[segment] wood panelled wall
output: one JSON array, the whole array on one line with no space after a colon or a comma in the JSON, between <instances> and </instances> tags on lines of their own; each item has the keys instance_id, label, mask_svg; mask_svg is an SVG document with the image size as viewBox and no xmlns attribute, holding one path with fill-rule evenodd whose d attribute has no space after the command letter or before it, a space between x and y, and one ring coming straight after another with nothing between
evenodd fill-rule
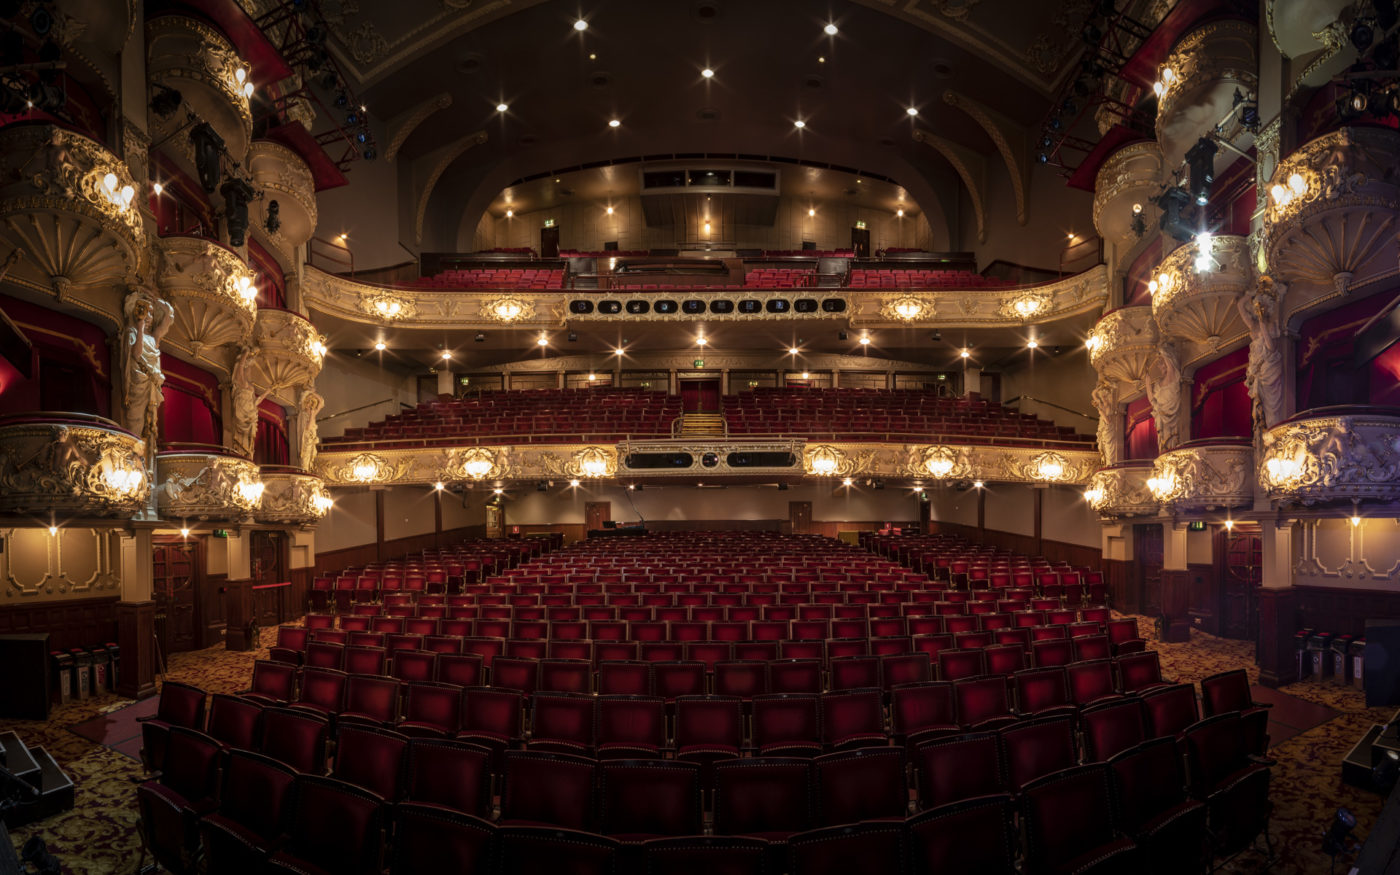
<instances>
[{"instance_id":1,"label":"wood panelled wall","mask_svg":"<svg viewBox=\"0 0 1400 875\"><path fill-rule=\"evenodd\" d=\"M474 525L445 530L440 533L429 533L385 541L381 544L371 543L317 554L314 573L318 575L337 571L344 568L400 558L439 545L450 545L463 539L485 537L485 525Z\"/></svg>"},{"instance_id":2,"label":"wood panelled wall","mask_svg":"<svg viewBox=\"0 0 1400 875\"><path fill-rule=\"evenodd\" d=\"M1296 594L1297 628L1311 627L1316 629L1341 634L1364 635L1366 619L1400 618L1400 592L1386 590L1319 587L1300 585L1293 588Z\"/></svg>"},{"instance_id":3,"label":"wood panelled wall","mask_svg":"<svg viewBox=\"0 0 1400 875\"><path fill-rule=\"evenodd\" d=\"M49 650L66 650L77 647L89 647L117 641L116 610L118 596L111 597L45 602L0 607L0 634L34 634L47 632L50 636Z\"/></svg>"}]
</instances>

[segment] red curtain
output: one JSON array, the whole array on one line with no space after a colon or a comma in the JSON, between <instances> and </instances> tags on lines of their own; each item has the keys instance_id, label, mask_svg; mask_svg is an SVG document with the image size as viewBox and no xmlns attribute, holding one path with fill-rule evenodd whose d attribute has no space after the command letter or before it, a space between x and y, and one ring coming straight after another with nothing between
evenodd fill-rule
<instances>
[{"instance_id":1,"label":"red curtain","mask_svg":"<svg viewBox=\"0 0 1400 875\"><path fill-rule=\"evenodd\" d=\"M196 443L221 445L223 441L220 406L221 394L217 377L171 356L162 354L162 367L165 377L161 423L162 443Z\"/></svg>"},{"instance_id":2,"label":"red curtain","mask_svg":"<svg viewBox=\"0 0 1400 875\"><path fill-rule=\"evenodd\" d=\"M27 379L7 360L0 367L0 413L16 413L43 410L87 413L110 417L112 388L107 333L102 328L69 315L16 299L0 295L0 308L30 342L32 349L31 378Z\"/></svg>"},{"instance_id":3,"label":"red curtain","mask_svg":"<svg viewBox=\"0 0 1400 875\"><path fill-rule=\"evenodd\" d=\"M1156 266L1162 259L1162 246L1159 235L1154 234L1153 242L1136 257L1129 268L1125 277L1125 292L1124 296L1125 306L1147 305L1151 303L1151 296L1148 290L1148 284L1154 275ZM1145 222L1149 219L1148 213L1145 208L1143 215ZM1155 231L1155 219L1151 223L1151 230Z\"/></svg>"},{"instance_id":4,"label":"red curtain","mask_svg":"<svg viewBox=\"0 0 1400 875\"><path fill-rule=\"evenodd\" d=\"M247 241L249 261L255 272L255 280L258 291L258 306L286 309L285 280L281 267L271 255L250 236Z\"/></svg>"},{"instance_id":5,"label":"red curtain","mask_svg":"<svg viewBox=\"0 0 1400 875\"><path fill-rule=\"evenodd\" d=\"M1151 460L1158 456L1157 435L1149 401L1144 397L1128 405L1125 420L1125 460Z\"/></svg>"},{"instance_id":6,"label":"red curtain","mask_svg":"<svg viewBox=\"0 0 1400 875\"><path fill-rule=\"evenodd\" d=\"M1252 403L1244 382L1248 359L1248 347L1229 354L1200 368L1195 375L1192 400L1191 429L1192 439L1228 437L1249 437L1252 433Z\"/></svg>"},{"instance_id":7,"label":"red curtain","mask_svg":"<svg viewBox=\"0 0 1400 875\"><path fill-rule=\"evenodd\" d=\"M286 427L286 416L282 407L274 402L265 400L259 406L257 431L255 441L254 461L258 464L288 465L289 457L289 442Z\"/></svg>"},{"instance_id":8,"label":"red curtain","mask_svg":"<svg viewBox=\"0 0 1400 875\"><path fill-rule=\"evenodd\" d=\"M1340 404L1400 404L1400 391L1397 387L1397 374L1400 370L1400 354L1394 344L1360 368L1353 368L1352 357L1357 334L1368 321L1396 297L1396 289L1389 289L1310 319L1301 326L1298 345L1297 408L1301 410Z\"/></svg>"}]
</instances>

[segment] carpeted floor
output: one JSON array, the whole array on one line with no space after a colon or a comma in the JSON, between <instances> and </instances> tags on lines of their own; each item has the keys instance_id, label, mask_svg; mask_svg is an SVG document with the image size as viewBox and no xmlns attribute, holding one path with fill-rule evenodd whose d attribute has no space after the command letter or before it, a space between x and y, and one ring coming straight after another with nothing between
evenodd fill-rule
<instances>
[{"instance_id":1,"label":"carpeted floor","mask_svg":"<svg viewBox=\"0 0 1400 875\"><path fill-rule=\"evenodd\" d=\"M1332 684L1304 682L1260 694L1275 699L1279 719L1271 729L1276 759L1272 795L1275 807L1271 829L1276 857L1270 866L1261 852L1244 852L1228 865L1226 872L1307 875L1329 872L1330 860L1320 852L1320 836L1337 806L1347 806L1357 817L1356 839L1363 840L1379 814L1383 800L1379 796L1344 785L1340 779L1340 761L1371 724L1387 720L1393 708L1366 708L1360 691ZM72 875L128 875L137 871L140 847L136 829L135 783L144 775L139 763L118 750L75 733L77 725L99 719L131 701L109 696L55 708L48 722L0 721L0 730L14 729L31 745L44 745L77 783L75 810L14 832L16 848L31 835L41 835ZM1245 667L1257 681L1250 643L1220 639L1194 631L1190 643L1168 644L1157 640L1150 620L1140 619L1143 634L1160 653L1165 677L1192 683L1222 670ZM235 692L246 687L254 659L266 653L234 653L215 649L172 656L169 677L215 692ZM90 723L87 735L112 743L120 741L119 714L100 735ZM271 644L275 628L263 631L263 646Z\"/></svg>"}]
</instances>

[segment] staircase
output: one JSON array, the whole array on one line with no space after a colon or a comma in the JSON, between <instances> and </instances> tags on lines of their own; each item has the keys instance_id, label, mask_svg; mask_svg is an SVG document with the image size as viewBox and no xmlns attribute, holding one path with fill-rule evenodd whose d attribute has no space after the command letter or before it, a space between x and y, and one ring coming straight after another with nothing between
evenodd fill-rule
<instances>
[{"instance_id":1,"label":"staircase","mask_svg":"<svg viewBox=\"0 0 1400 875\"><path fill-rule=\"evenodd\" d=\"M685 413L682 417L678 436L685 437L724 437L726 433L726 424L722 414L714 413Z\"/></svg>"}]
</instances>

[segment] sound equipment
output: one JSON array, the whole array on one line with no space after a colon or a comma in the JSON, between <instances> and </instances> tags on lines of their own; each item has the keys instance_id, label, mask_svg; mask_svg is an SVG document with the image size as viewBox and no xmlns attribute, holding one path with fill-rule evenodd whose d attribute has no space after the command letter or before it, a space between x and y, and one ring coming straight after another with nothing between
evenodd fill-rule
<instances>
[{"instance_id":1,"label":"sound equipment","mask_svg":"<svg viewBox=\"0 0 1400 875\"><path fill-rule=\"evenodd\" d=\"M1400 704L1400 620L1392 619L1366 619L1363 679L1367 707Z\"/></svg>"}]
</instances>

